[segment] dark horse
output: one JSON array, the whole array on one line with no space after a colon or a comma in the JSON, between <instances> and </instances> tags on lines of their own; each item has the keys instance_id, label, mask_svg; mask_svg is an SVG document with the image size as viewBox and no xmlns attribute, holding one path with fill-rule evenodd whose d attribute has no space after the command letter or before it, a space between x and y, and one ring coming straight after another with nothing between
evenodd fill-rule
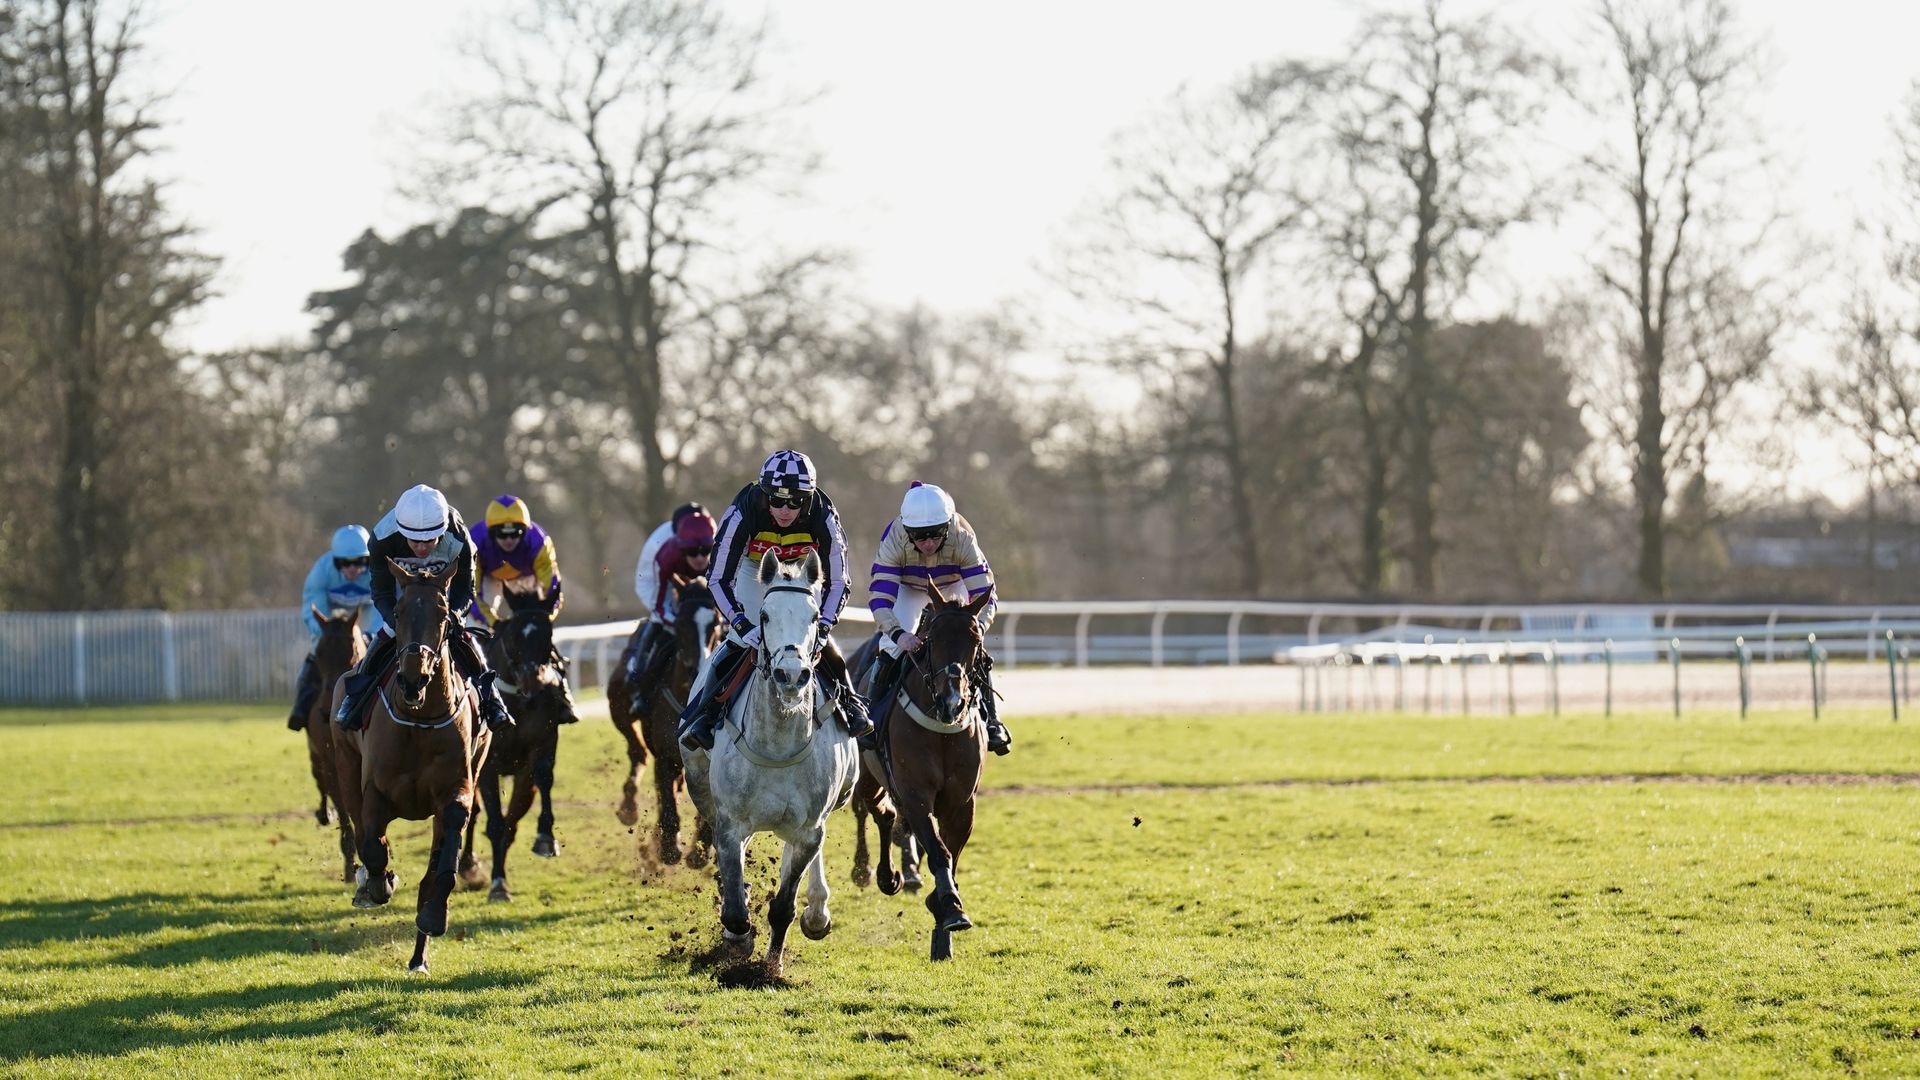
<instances>
[{"instance_id":1,"label":"dark horse","mask_svg":"<svg viewBox=\"0 0 1920 1080\"><path fill-rule=\"evenodd\" d=\"M935 919L930 955L935 961L951 958L951 933L970 928L956 884L958 860L970 836L985 755L985 728L976 696L984 687L973 675L983 647L977 618L992 594L984 594L971 604L948 601L935 589L923 622L925 644L904 661L899 690L874 710L884 714L888 798L872 808L880 833L879 887L884 894L896 894L901 884L891 865L891 839L896 811L927 857L935 886L925 903Z\"/></svg>"},{"instance_id":2,"label":"dark horse","mask_svg":"<svg viewBox=\"0 0 1920 1080\"><path fill-rule=\"evenodd\" d=\"M362 728L334 732L336 765L344 797L342 808L353 821L363 865L353 903L362 907L386 905L396 886L385 832L393 819L432 820L432 849L418 890L415 947L408 970L425 974L428 937L446 932L449 898L455 886L460 836L474 809L475 778L487 755L490 740L462 679L452 665L447 636L454 629L446 591L457 566L421 570L391 559L387 560L399 586L392 629L400 645L393 679L376 694Z\"/></svg>"},{"instance_id":3,"label":"dark horse","mask_svg":"<svg viewBox=\"0 0 1920 1080\"><path fill-rule=\"evenodd\" d=\"M654 777L658 806L656 833L661 860L670 865L682 861L678 793L684 786L684 766L677 734L678 718L701 666L725 631L704 577L685 582L675 581L675 639L672 660L647 703L632 703L627 678L628 663L623 662L608 683L608 702L614 725L627 741L630 771L623 789L623 800L615 814L624 825L637 822L637 777L650 748L654 757ZM712 848L712 824L698 813L697 804L694 845L683 853L689 867L704 868ZM632 706L638 704L644 715L635 717Z\"/></svg>"},{"instance_id":4,"label":"dark horse","mask_svg":"<svg viewBox=\"0 0 1920 1080\"><path fill-rule=\"evenodd\" d=\"M486 836L492 847L491 878L482 875L473 848L478 815L468 821L459 872L467 886L475 889L491 881L490 902L510 902L506 865L507 854L516 837L518 823L530 809L536 790L541 801L532 853L545 858L557 857L552 792L560 719L564 709L561 668L553 650L553 621L541 600L531 593L505 593L512 615L498 625L488 647L490 664L503 675L500 684L515 726L495 732L489 754L478 776L478 791L486 816ZM512 798L503 811L499 792L503 775L514 778Z\"/></svg>"},{"instance_id":5,"label":"dark horse","mask_svg":"<svg viewBox=\"0 0 1920 1080\"><path fill-rule=\"evenodd\" d=\"M863 765L850 802L855 821L855 844L850 877L856 886L864 888L873 883L873 870L867 834L867 820L877 814L892 822L890 834L892 843L901 849L901 880L884 889L887 895L895 895L903 884L908 893L918 893L923 886L920 870L921 854L917 842L894 810L886 790L883 771L872 751L863 752ZM850 670L866 673L860 690L871 700L877 689L871 685L873 665L878 652L879 634L874 634L862 643L847 660ZM879 719L880 708L875 707L875 720Z\"/></svg>"},{"instance_id":6,"label":"dark horse","mask_svg":"<svg viewBox=\"0 0 1920 1080\"><path fill-rule=\"evenodd\" d=\"M315 676L319 686L329 688L353 665L359 662L366 650L365 639L358 629L359 609L327 615L313 607L312 613L319 622L322 632L314 647ZM343 807L334 760L334 730L328 709L331 693L316 694L305 728L311 771L320 793L316 819L323 828L330 823L326 805L330 798L337 809ZM347 815L342 809L338 819L340 849L343 859L343 881L353 883L356 863L354 833Z\"/></svg>"}]
</instances>

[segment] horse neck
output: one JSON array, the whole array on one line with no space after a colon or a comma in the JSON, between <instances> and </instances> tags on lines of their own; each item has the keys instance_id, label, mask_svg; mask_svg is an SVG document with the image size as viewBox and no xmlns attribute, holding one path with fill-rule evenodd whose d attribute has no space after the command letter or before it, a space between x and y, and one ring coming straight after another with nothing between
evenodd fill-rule
<instances>
[{"instance_id":1,"label":"horse neck","mask_svg":"<svg viewBox=\"0 0 1920 1080\"><path fill-rule=\"evenodd\" d=\"M764 753L791 751L812 737L816 718L815 714L819 689L818 675L809 680L807 691L790 705L776 692L770 678L757 669L751 677L745 694L748 729L753 732L757 749Z\"/></svg>"}]
</instances>

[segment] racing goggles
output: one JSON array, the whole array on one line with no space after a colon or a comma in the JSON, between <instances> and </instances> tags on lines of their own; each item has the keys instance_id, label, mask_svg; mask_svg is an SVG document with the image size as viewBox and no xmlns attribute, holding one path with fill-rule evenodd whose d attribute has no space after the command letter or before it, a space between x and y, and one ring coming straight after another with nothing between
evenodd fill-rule
<instances>
[{"instance_id":1,"label":"racing goggles","mask_svg":"<svg viewBox=\"0 0 1920 1080\"><path fill-rule=\"evenodd\" d=\"M367 556L349 558L333 558L333 565L338 571L356 567L361 568L366 568L370 561Z\"/></svg>"},{"instance_id":2,"label":"racing goggles","mask_svg":"<svg viewBox=\"0 0 1920 1080\"><path fill-rule=\"evenodd\" d=\"M495 539L517 539L523 537L527 530L525 524L515 523L508 523L493 526L488 530Z\"/></svg>"},{"instance_id":3,"label":"racing goggles","mask_svg":"<svg viewBox=\"0 0 1920 1080\"><path fill-rule=\"evenodd\" d=\"M802 492L786 492L777 490L766 493L766 498L769 506L779 509L803 509L810 503L810 494Z\"/></svg>"},{"instance_id":4,"label":"racing goggles","mask_svg":"<svg viewBox=\"0 0 1920 1080\"><path fill-rule=\"evenodd\" d=\"M701 546L686 547L681 549L681 553L685 556L691 558L707 557L711 556L713 549L711 545Z\"/></svg>"},{"instance_id":5,"label":"racing goggles","mask_svg":"<svg viewBox=\"0 0 1920 1080\"><path fill-rule=\"evenodd\" d=\"M915 543L928 540L945 540L949 533L950 525L944 523L939 525L919 527L908 527L904 530L909 540Z\"/></svg>"}]
</instances>

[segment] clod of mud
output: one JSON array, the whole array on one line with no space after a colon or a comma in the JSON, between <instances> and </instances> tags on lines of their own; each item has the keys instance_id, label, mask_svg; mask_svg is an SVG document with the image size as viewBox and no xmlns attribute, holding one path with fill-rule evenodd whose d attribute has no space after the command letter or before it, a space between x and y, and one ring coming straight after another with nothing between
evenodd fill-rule
<instances>
[{"instance_id":1,"label":"clod of mud","mask_svg":"<svg viewBox=\"0 0 1920 1080\"><path fill-rule=\"evenodd\" d=\"M731 989L776 990L792 989L795 984L783 977L769 975L764 963L756 960L744 960L721 969L716 974L716 980L720 986Z\"/></svg>"}]
</instances>

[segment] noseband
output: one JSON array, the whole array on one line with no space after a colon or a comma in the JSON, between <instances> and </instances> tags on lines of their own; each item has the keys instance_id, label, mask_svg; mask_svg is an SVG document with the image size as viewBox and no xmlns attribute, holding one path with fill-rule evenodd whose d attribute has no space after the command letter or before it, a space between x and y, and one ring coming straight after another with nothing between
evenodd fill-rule
<instances>
[{"instance_id":1,"label":"noseband","mask_svg":"<svg viewBox=\"0 0 1920 1080\"><path fill-rule=\"evenodd\" d=\"M799 658L801 651L797 645L790 643L782 646L777 650L768 649L763 641L761 650L762 654L761 673L763 677L771 681L773 677L773 663L776 657L790 651ZM811 598L813 594L813 588L794 585L775 585L765 589L762 596L778 592L791 592L804 594ZM814 665L805 663L803 657L803 674L811 674ZM800 685L805 685L804 679Z\"/></svg>"},{"instance_id":2,"label":"noseband","mask_svg":"<svg viewBox=\"0 0 1920 1080\"><path fill-rule=\"evenodd\" d=\"M916 656L914 666L918 668L929 699L937 710L945 711L944 696L938 693L936 681L943 677L953 683L961 679L966 671L959 662L950 663L936 670L930 663L920 663ZM956 714L945 717L947 722L953 724L964 724L964 719L973 708L973 688L969 686L966 693L962 695ZM936 613L926 626L930 638L934 624L944 617L958 613L972 619L964 610L956 608Z\"/></svg>"}]
</instances>

